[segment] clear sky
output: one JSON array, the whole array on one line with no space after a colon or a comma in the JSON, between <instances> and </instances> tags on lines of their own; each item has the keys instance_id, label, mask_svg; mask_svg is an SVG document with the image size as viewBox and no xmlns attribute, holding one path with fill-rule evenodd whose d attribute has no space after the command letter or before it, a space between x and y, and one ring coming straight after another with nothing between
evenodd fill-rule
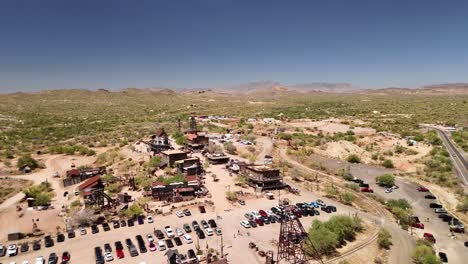
<instances>
[{"instance_id":1,"label":"clear sky","mask_svg":"<svg viewBox=\"0 0 468 264\"><path fill-rule=\"evenodd\" d=\"M363 1L359 0L306 0L302 1L278 0L185 0L150 1L90 0L69 1L63 0L1 0L0 5L0 92L25 91L67 88L114 88L163 86L170 87L202 87L225 86L259 80L272 80L287 84L311 82L349 82L363 87L401 86L412 87L426 84L468 81L468 1L414 0Z\"/></svg>"}]
</instances>

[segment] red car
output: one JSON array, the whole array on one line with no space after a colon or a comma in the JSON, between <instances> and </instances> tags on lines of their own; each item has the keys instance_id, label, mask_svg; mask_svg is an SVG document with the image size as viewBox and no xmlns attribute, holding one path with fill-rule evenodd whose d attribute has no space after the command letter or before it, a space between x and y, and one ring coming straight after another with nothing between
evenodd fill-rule
<instances>
[{"instance_id":1,"label":"red car","mask_svg":"<svg viewBox=\"0 0 468 264\"><path fill-rule=\"evenodd\" d=\"M62 263L68 263L69 260L70 262L70 257L71 257L69 252L65 251L64 253L63 251L62 258Z\"/></svg>"},{"instance_id":2,"label":"red car","mask_svg":"<svg viewBox=\"0 0 468 264\"><path fill-rule=\"evenodd\" d=\"M201 213L206 213L206 210L204 206L200 206L198 207L200 212Z\"/></svg>"},{"instance_id":3,"label":"red car","mask_svg":"<svg viewBox=\"0 0 468 264\"><path fill-rule=\"evenodd\" d=\"M149 242L149 246L148 246L150 251L152 252L156 251L156 246L153 242Z\"/></svg>"},{"instance_id":4,"label":"red car","mask_svg":"<svg viewBox=\"0 0 468 264\"><path fill-rule=\"evenodd\" d=\"M268 217L267 213L263 210L259 210L259 214L263 217Z\"/></svg>"},{"instance_id":5,"label":"red car","mask_svg":"<svg viewBox=\"0 0 468 264\"><path fill-rule=\"evenodd\" d=\"M124 254L122 249L117 249L116 252L117 258L120 259L124 258Z\"/></svg>"},{"instance_id":6,"label":"red car","mask_svg":"<svg viewBox=\"0 0 468 264\"><path fill-rule=\"evenodd\" d=\"M264 221L260 218L256 219L255 220L255 221L258 225L263 226L264 225Z\"/></svg>"},{"instance_id":7,"label":"red car","mask_svg":"<svg viewBox=\"0 0 468 264\"><path fill-rule=\"evenodd\" d=\"M417 190L420 192L428 192L430 191L426 188L421 186L422 187L418 187Z\"/></svg>"},{"instance_id":8,"label":"red car","mask_svg":"<svg viewBox=\"0 0 468 264\"><path fill-rule=\"evenodd\" d=\"M424 224L422 223L413 223L411 226L415 228L424 229Z\"/></svg>"},{"instance_id":9,"label":"red car","mask_svg":"<svg viewBox=\"0 0 468 264\"><path fill-rule=\"evenodd\" d=\"M368 187L363 187L365 188L361 188L361 192L373 193L373 189L372 189Z\"/></svg>"},{"instance_id":10,"label":"red car","mask_svg":"<svg viewBox=\"0 0 468 264\"><path fill-rule=\"evenodd\" d=\"M436 240L434 236L430 233L424 233L423 236L424 239L430 242L435 243L436 243Z\"/></svg>"}]
</instances>

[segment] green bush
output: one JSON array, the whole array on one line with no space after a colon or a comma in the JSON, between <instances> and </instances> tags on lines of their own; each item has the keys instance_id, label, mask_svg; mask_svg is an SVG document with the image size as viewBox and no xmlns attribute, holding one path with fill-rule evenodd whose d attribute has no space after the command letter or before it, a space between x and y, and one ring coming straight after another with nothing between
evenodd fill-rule
<instances>
[{"instance_id":1,"label":"green bush","mask_svg":"<svg viewBox=\"0 0 468 264\"><path fill-rule=\"evenodd\" d=\"M26 167L32 168L30 169L33 170L39 167L39 163L33 158L32 158L30 154L25 154L18 159L17 164L18 169L20 169L20 170Z\"/></svg>"},{"instance_id":2,"label":"green bush","mask_svg":"<svg viewBox=\"0 0 468 264\"><path fill-rule=\"evenodd\" d=\"M392 161L388 159L386 160L382 163L382 167L383 166L386 168L394 168L394 165Z\"/></svg>"},{"instance_id":3,"label":"green bush","mask_svg":"<svg viewBox=\"0 0 468 264\"><path fill-rule=\"evenodd\" d=\"M355 154L352 154L347 157L347 161L351 163L360 163L361 161L359 156Z\"/></svg>"},{"instance_id":4,"label":"green bush","mask_svg":"<svg viewBox=\"0 0 468 264\"><path fill-rule=\"evenodd\" d=\"M390 233L385 229L383 228L379 231L378 236L378 243L379 247L385 249L389 249L392 244L391 239L392 237Z\"/></svg>"},{"instance_id":5,"label":"green bush","mask_svg":"<svg viewBox=\"0 0 468 264\"><path fill-rule=\"evenodd\" d=\"M442 261L436 256L434 251L432 247L426 243L418 243L414 250L413 249L412 258L414 263L417 264L442 264Z\"/></svg>"},{"instance_id":6,"label":"green bush","mask_svg":"<svg viewBox=\"0 0 468 264\"><path fill-rule=\"evenodd\" d=\"M387 187L391 187L395 185L395 178L393 175L389 174L384 174L380 176L377 176L375 179L377 184Z\"/></svg>"}]
</instances>

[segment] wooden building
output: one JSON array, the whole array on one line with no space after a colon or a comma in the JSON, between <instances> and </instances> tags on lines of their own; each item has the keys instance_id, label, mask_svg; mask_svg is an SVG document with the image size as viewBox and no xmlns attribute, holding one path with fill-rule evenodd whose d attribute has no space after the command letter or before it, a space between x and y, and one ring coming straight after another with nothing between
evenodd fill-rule
<instances>
[{"instance_id":1,"label":"wooden building","mask_svg":"<svg viewBox=\"0 0 468 264\"><path fill-rule=\"evenodd\" d=\"M288 186L283 183L283 178L281 174L279 169L273 168L267 166L261 165L249 165L247 166L240 166L241 174L247 178L247 183L251 186L255 188L259 188L262 190L282 189Z\"/></svg>"}]
</instances>

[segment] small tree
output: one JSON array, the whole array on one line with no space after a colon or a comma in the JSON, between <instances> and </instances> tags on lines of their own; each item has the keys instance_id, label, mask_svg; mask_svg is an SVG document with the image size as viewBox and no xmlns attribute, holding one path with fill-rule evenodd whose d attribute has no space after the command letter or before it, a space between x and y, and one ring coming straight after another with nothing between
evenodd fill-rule
<instances>
[{"instance_id":1,"label":"small tree","mask_svg":"<svg viewBox=\"0 0 468 264\"><path fill-rule=\"evenodd\" d=\"M352 154L347 157L347 161L351 163L360 163L361 161L358 155L354 154Z\"/></svg>"},{"instance_id":2,"label":"small tree","mask_svg":"<svg viewBox=\"0 0 468 264\"><path fill-rule=\"evenodd\" d=\"M394 168L394 165L392 161L388 159L387 159L382 163L382 167L383 166L386 168Z\"/></svg>"},{"instance_id":3,"label":"small tree","mask_svg":"<svg viewBox=\"0 0 468 264\"><path fill-rule=\"evenodd\" d=\"M384 174L375 178L377 184L387 187L391 187L395 185L395 178L393 175L389 174Z\"/></svg>"},{"instance_id":4,"label":"small tree","mask_svg":"<svg viewBox=\"0 0 468 264\"><path fill-rule=\"evenodd\" d=\"M349 205L353 203L353 202L356 198L357 197L353 194L349 192L347 192L341 195L341 199L345 204L349 204Z\"/></svg>"},{"instance_id":5,"label":"small tree","mask_svg":"<svg viewBox=\"0 0 468 264\"><path fill-rule=\"evenodd\" d=\"M236 192L228 191L226 193L226 199L228 199L230 201L236 201L237 199L237 195L234 193Z\"/></svg>"},{"instance_id":6,"label":"small tree","mask_svg":"<svg viewBox=\"0 0 468 264\"><path fill-rule=\"evenodd\" d=\"M225 148L226 152L232 155L235 155L237 153L237 149L232 142L226 142L224 145L224 150Z\"/></svg>"},{"instance_id":7,"label":"small tree","mask_svg":"<svg viewBox=\"0 0 468 264\"><path fill-rule=\"evenodd\" d=\"M28 167L32 170L36 169L39 165L37 161L36 160L32 158L30 154L25 154L18 159L17 164L18 169L20 169L20 170L26 167Z\"/></svg>"},{"instance_id":8,"label":"small tree","mask_svg":"<svg viewBox=\"0 0 468 264\"><path fill-rule=\"evenodd\" d=\"M466 213L467 211L468 213L468 196L465 195L462 200L457 206L457 211Z\"/></svg>"},{"instance_id":9,"label":"small tree","mask_svg":"<svg viewBox=\"0 0 468 264\"><path fill-rule=\"evenodd\" d=\"M130 218L133 217L139 216L143 214L143 210L138 204L134 203L135 204L130 205L126 211L125 210L125 215Z\"/></svg>"},{"instance_id":10,"label":"small tree","mask_svg":"<svg viewBox=\"0 0 468 264\"><path fill-rule=\"evenodd\" d=\"M382 228L379 232L378 237L378 243L379 247L385 249L389 249L392 244L391 239L392 237L388 230Z\"/></svg>"},{"instance_id":11,"label":"small tree","mask_svg":"<svg viewBox=\"0 0 468 264\"><path fill-rule=\"evenodd\" d=\"M39 206L46 206L50 204L51 198L47 193L40 193L38 194L37 194L34 201L34 205Z\"/></svg>"}]
</instances>

